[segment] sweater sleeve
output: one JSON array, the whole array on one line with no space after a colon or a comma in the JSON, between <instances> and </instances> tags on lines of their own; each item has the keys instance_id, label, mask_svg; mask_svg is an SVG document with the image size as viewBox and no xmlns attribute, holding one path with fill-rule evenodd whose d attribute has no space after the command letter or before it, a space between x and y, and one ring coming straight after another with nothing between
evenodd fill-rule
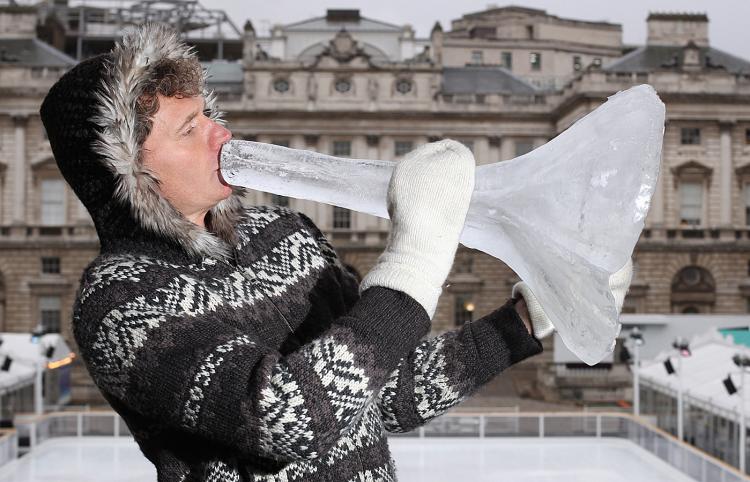
<instances>
[{"instance_id":1,"label":"sweater sleeve","mask_svg":"<svg viewBox=\"0 0 750 482\"><path fill-rule=\"evenodd\" d=\"M133 297L123 292L122 283L102 284L97 292L84 288L78 299L74 315L74 334L83 358L96 384L114 405L139 417L145 417L167 430L177 429L232 448L241 456L270 458L282 463L314 459L325 453L358 419L400 361L428 331L429 319L421 306L405 294L384 288L375 287L367 291L320 336L286 356L264 345L258 335L236 327L215 308L217 294L185 275L176 276L154 289ZM146 268L133 265L105 267L111 280L143 274Z\"/></svg>"},{"instance_id":2,"label":"sweater sleeve","mask_svg":"<svg viewBox=\"0 0 750 482\"><path fill-rule=\"evenodd\" d=\"M542 345L537 339L529 334L523 322L513 306L515 301L511 299L503 306L485 317L436 337L425 340L400 361L377 396L377 403L387 430L394 432L406 432L422 425L459 403L506 368L542 351ZM339 278L345 298L352 304L357 298L358 284L346 271L336 256L335 250L309 219L303 216L318 242L330 256L329 261L339 268Z\"/></svg>"},{"instance_id":3,"label":"sweater sleeve","mask_svg":"<svg viewBox=\"0 0 750 482\"><path fill-rule=\"evenodd\" d=\"M399 363L378 395L377 401L386 429L392 432L406 432L423 425L459 403L506 368L526 358L542 351L541 343L528 333L511 300L502 307L481 319L466 324L460 328L422 342Z\"/></svg>"}]
</instances>

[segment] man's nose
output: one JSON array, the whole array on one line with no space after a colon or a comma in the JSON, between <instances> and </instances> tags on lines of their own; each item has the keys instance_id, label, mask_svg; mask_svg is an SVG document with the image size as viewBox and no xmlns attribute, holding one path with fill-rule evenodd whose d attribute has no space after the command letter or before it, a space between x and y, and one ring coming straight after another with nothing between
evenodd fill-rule
<instances>
[{"instance_id":1,"label":"man's nose","mask_svg":"<svg viewBox=\"0 0 750 482\"><path fill-rule=\"evenodd\" d=\"M222 147L221 146L232 138L232 134L230 130L220 124L213 122L211 137L212 139L212 143L218 148Z\"/></svg>"}]
</instances>

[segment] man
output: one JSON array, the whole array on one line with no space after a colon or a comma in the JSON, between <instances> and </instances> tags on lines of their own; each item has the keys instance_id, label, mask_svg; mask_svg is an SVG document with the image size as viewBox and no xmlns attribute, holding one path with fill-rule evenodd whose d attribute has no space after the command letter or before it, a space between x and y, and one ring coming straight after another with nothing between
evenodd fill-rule
<instances>
[{"instance_id":1,"label":"man","mask_svg":"<svg viewBox=\"0 0 750 482\"><path fill-rule=\"evenodd\" d=\"M405 158L395 171L387 194L392 226L387 248L359 287L316 226L304 215L278 207L242 207L241 192L223 183L218 164L220 148L232 136L221 122L197 59L172 31L160 26L144 26L125 36L111 53L82 62L59 80L42 103L41 114L60 170L94 219L102 251L84 273L74 311L73 328L78 347L95 383L128 425L145 456L155 464L159 481L335 481L396 480L384 431L406 432L445 412L505 368L542 350L537 337L550 331L543 319L524 322L514 308L518 297L479 321L423 342L456 249L473 188L475 159L467 149L451 140L426 145Z\"/></svg>"}]
</instances>

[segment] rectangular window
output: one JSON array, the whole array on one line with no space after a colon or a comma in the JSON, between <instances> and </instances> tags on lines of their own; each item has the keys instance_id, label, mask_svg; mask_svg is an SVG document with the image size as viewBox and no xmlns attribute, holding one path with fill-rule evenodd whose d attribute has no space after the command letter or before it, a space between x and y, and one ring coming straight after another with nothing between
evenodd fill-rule
<instances>
[{"instance_id":1,"label":"rectangular window","mask_svg":"<svg viewBox=\"0 0 750 482\"><path fill-rule=\"evenodd\" d=\"M582 68L582 61L580 56L576 55L577 56L573 56L573 70L576 71L580 71Z\"/></svg>"},{"instance_id":2,"label":"rectangular window","mask_svg":"<svg viewBox=\"0 0 750 482\"><path fill-rule=\"evenodd\" d=\"M512 52L502 52L501 55L501 65L508 70L512 70Z\"/></svg>"},{"instance_id":3,"label":"rectangular window","mask_svg":"<svg viewBox=\"0 0 750 482\"><path fill-rule=\"evenodd\" d=\"M285 196L273 194L271 196L271 203L278 206L285 207L289 207L290 203L289 198Z\"/></svg>"},{"instance_id":4,"label":"rectangular window","mask_svg":"<svg viewBox=\"0 0 750 482\"><path fill-rule=\"evenodd\" d=\"M700 182L680 182L680 223L684 225L701 225L703 201L703 184Z\"/></svg>"},{"instance_id":5,"label":"rectangular window","mask_svg":"<svg viewBox=\"0 0 750 482\"><path fill-rule=\"evenodd\" d=\"M474 303L470 294L455 294L454 317L455 325L460 326L473 320L473 313L475 309Z\"/></svg>"},{"instance_id":6,"label":"rectangular window","mask_svg":"<svg viewBox=\"0 0 750 482\"><path fill-rule=\"evenodd\" d=\"M57 226L65 224L65 184L63 180L59 179L46 179L41 181L41 224L44 226Z\"/></svg>"},{"instance_id":7,"label":"rectangular window","mask_svg":"<svg viewBox=\"0 0 750 482\"><path fill-rule=\"evenodd\" d=\"M530 66L532 71L537 71L541 70L541 64L542 60L541 53L537 52L532 52L529 57L530 61Z\"/></svg>"},{"instance_id":8,"label":"rectangular window","mask_svg":"<svg viewBox=\"0 0 750 482\"><path fill-rule=\"evenodd\" d=\"M332 147L332 155L336 156L343 157L351 156L351 141L334 141Z\"/></svg>"},{"instance_id":9,"label":"rectangular window","mask_svg":"<svg viewBox=\"0 0 750 482\"><path fill-rule=\"evenodd\" d=\"M471 56L471 64L474 65L482 65L483 63L483 52L481 51L472 51Z\"/></svg>"},{"instance_id":10,"label":"rectangular window","mask_svg":"<svg viewBox=\"0 0 750 482\"><path fill-rule=\"evenodd\" d=\"M700 128L681 128L681 145L701 145L701 133Z\"/></svg>"},{"instance_id":11,"label":"rectangular window","mask_svg":"<svg viewBox=\"0 0 750 482\"><path fill-rule=\"evenodd\" d=\"M39 315L42 328L46 333L60 333L61 313L61 301L59 296L41 296L38 300Z\"/></svg>"},{"instance_id":12,"label":"rectangular window","mask_svg":"<svg viewBox=\"0 0 750 482\"><path fill-rule=\"evenodd\" d=\"M343 208L337 206L333 206L333 228L338 229L351 229L351 212L349 209Z\"/></svg>"},{"instance_id":13,"label":"rectangular window","mask_svg":"<svg viewBox=\"0 0 750 482\"><path fill-rule=\"evenodd\" d=\"M394 153L396 157L404 156L406 154L412 151L414 147L412 141L395 141L394 146Z\"/></svg>"},{"instance_id":14,"label":"rectangular window","mask_svg":"<svg viewBox=\"0 0 750 482\"><path fill-rule=\"evenodd\" d=\"M531 141L516 140L514 144L515 144L515 157L520 156L532 151L534 148L533 142Z\"/></svg>"},{"instance_id":15,"label":"rectangular window","mask_svg":"<svg viewBox=\"0 0 750 482\"><path fill-rule=\"evenodd\" d=\"M746 144L750 144L750 129L746 129L745 132L745 142Z\"/></svg>"},{"instance_id":16,"label":"rectangular window","mask_svg":"<svg viewBox=\"0 0 750 482\"><path fill-rule=\"evenodd\" d=\"M42 269L42 273L49 274L60 274L60 257L42 257L41 259Z\"/></svg>"}]
</instances>

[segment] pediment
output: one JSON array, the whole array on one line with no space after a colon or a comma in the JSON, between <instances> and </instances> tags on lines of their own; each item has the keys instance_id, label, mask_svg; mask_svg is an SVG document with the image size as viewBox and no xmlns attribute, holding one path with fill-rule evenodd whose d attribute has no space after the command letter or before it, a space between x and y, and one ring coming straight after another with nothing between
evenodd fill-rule
<instances>
[{"instance_id":1,"label":"pediment","mask_svg":"<svg viewBox=\"0 0 750 482\"><path fill-rule=\"evenodd\" d=\"M372 57L358 41L345 29L341 29L321 52L315 56L312 67L333 67L345 64L349 67L359 67L368 68L373 66Z\"/></svg>"},{"instance_id":2,"label":"pediment","mask_svg":"<svg viewBox=\"0 0 750 482\"><path fill-rule=\"evenodd\" d=\"M672 173L677 176L696 175L704 177L708 177L712 175L713 170L714 169L695 160L690 160L671 168Z\"/></svg>"}]
</instances>

